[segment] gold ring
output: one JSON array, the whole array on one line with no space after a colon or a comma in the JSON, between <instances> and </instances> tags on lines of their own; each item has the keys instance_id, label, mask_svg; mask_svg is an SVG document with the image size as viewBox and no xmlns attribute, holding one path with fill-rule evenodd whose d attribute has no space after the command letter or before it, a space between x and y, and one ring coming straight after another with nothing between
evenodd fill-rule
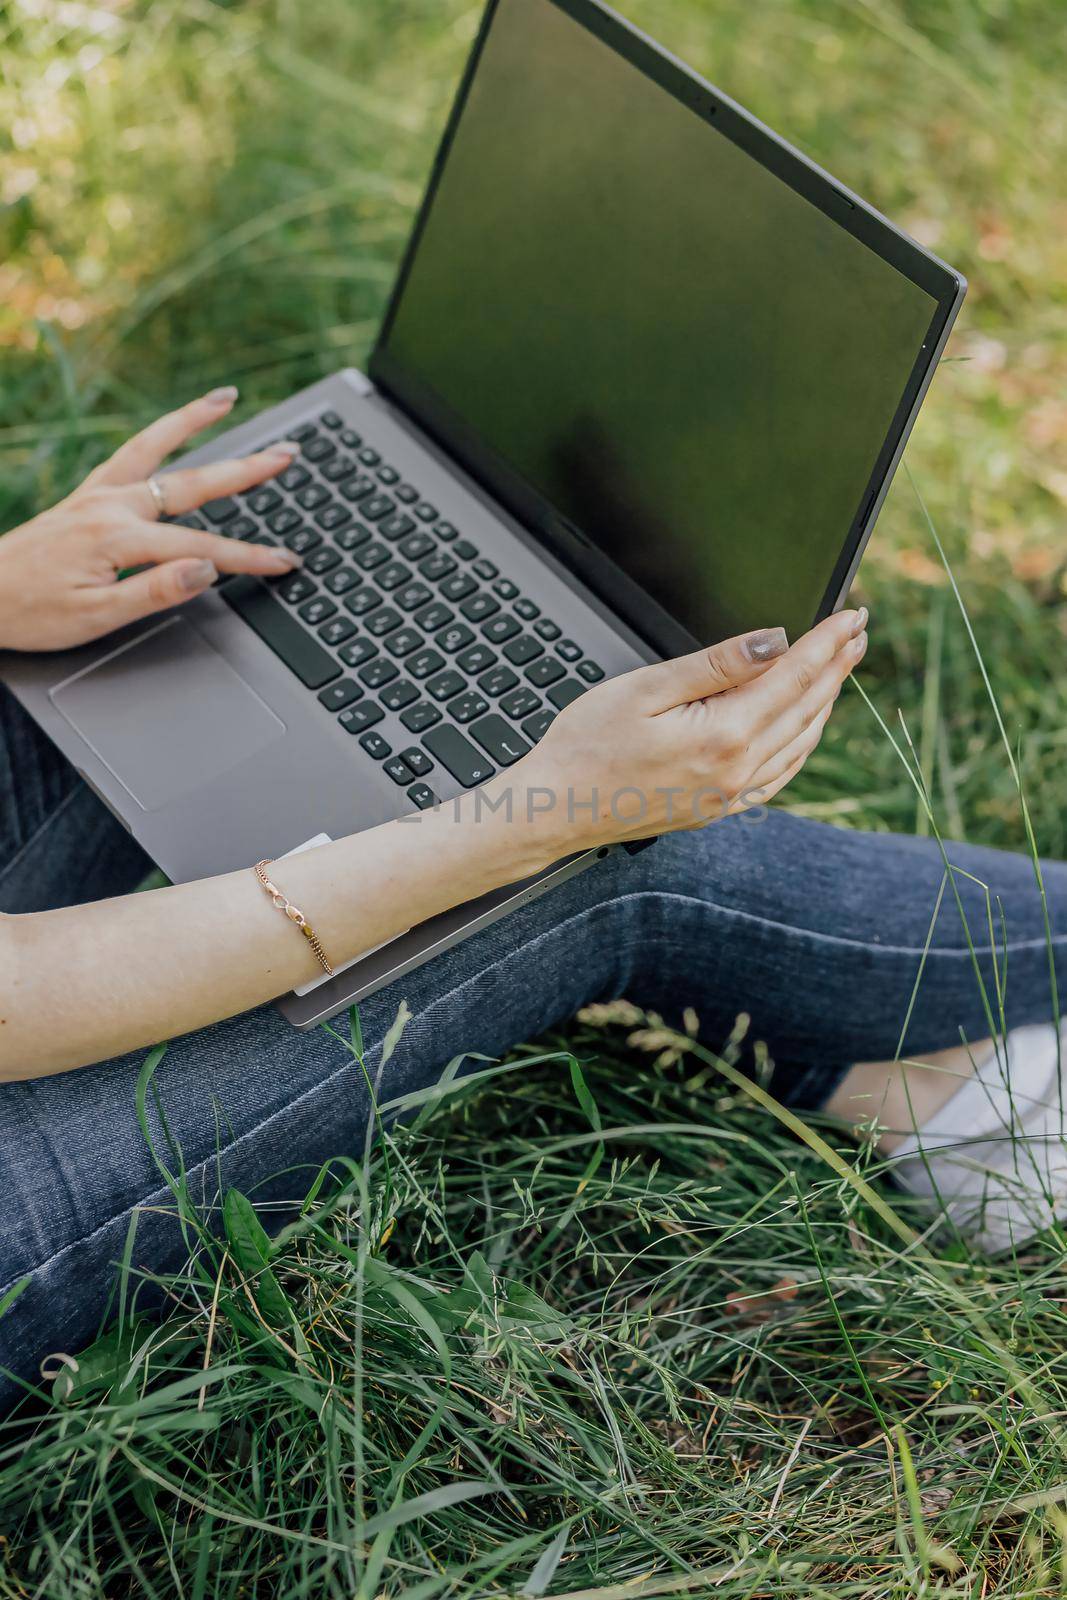
<instances>
[{"instance_id":1,"label":"gold ring","mask_svg":"<svg viewBox=\"0 0 1067 1600\"><path fill-rule=\"evenodd\" d=\"M148 477L147 486L153 500L157 514L162 517L167 515L167 503L165 491L162 483L156 477Z\"/></svg>"}]
</instances>

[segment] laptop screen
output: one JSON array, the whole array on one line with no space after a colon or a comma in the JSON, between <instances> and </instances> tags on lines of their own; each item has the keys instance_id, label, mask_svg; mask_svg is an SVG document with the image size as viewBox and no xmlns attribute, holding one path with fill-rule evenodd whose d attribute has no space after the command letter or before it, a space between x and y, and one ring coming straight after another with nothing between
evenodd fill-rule
<instances>
[{"instance_id":1,"label":"laptop screen","mask_svg":"<svg viewBox=\"0 0 1067 1600\"><path fill-rule=\"evenodd\" d=\"M872 478L939 301L722 131L729 116L700 115L552 0L499 0L381 347L389 366L520 479L694 637L704 641L757 626L784 624L794 636L812 623L870 492Z\"/></svg>"}]
</instances>

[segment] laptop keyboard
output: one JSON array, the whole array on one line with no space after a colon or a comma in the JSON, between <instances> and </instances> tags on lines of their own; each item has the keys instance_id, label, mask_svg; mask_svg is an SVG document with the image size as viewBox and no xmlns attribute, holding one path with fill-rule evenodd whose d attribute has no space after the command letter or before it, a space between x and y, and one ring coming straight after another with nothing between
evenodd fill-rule
<instances>
[{"instance_id":1,"label":"laptop keyboard","mask_svg":"<svg viewBox=\"0 0 1067 1600\"><path fill-rule=\"evenodd\" d=\"M219 592L350 735L421 810L437 802L433 776L443 768L466 789L481 784L528 752L561 709L604 676L604 670L451 522L333 410L286 432L301 445L300 455L276 478L243 494L211 501L178 522L255 542L285 546L303 556L303 568L274 580L239 576L224 581ZM396 750L377 728L387 711L396 713L411 742Z\"/></svg>"}]
</instances>

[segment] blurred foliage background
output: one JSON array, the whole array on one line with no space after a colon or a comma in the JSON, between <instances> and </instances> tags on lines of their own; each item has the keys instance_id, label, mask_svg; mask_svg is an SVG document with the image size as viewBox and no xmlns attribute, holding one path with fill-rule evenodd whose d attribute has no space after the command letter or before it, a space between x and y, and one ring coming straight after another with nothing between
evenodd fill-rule
<instances>
[{"instance_id":1,"label":"blurred foliage background","mask_svg":"<svg viewBox=\"0 0 1067 1600\"><path fill-rule=\"evenodd\" d=\"M238 382L246 412L367 353L480 9L468 0L271 0L215 5L206 0L11 0L0 9L0 523L11 525L60 492L135 425L214 382ZM906 458L881 520L860 578L872 614L872 647L862 680L888 722L904 714L946 831L998 844L1022 843L1018 801L964 628L915 493L924 496L947 549L1020 754L1040 847L1067 854L1062 781L1067 734L1064 656L1067 602L1067 35L1060 0L624 0L626 13L967 274L972 290ZM808 814L875 828L927 826L908 778L861 698L851 692L789 803Z\"/></svg>"}]
</instances>

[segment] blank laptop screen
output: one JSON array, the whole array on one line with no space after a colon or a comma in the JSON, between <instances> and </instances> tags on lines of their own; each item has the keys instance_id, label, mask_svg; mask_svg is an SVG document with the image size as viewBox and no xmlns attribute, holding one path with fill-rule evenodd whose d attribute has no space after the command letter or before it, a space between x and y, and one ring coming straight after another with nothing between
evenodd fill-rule
<instances>
[{"instance_id":1,"label":"blank laptop screen","mask_svg":"<svg viewBox=\"0 0 1067 1600\"><path fill-rule=\"evenodd\" d=\"M386 338L387 357L701 641L761 625L785 624L793 635L811 624L845 544L939 302L882 257L591 32L550 0L500 0Z\"/></svg>"}]
</instances>

